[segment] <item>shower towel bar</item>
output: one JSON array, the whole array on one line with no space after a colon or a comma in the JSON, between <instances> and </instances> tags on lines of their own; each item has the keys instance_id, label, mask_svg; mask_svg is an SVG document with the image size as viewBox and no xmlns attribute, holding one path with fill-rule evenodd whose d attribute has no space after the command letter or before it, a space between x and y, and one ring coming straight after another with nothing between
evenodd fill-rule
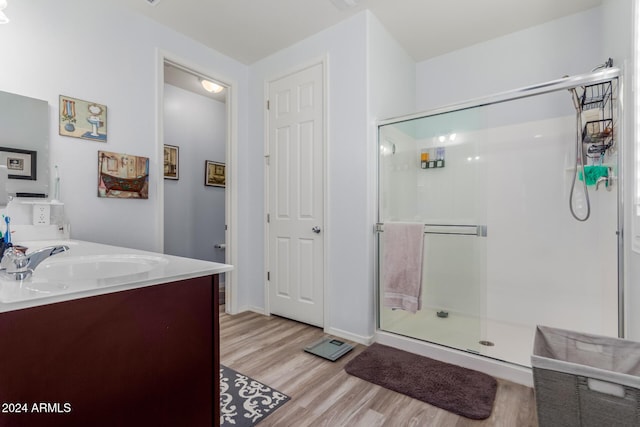
<instances>
[{"instance_id":1,"label":"shower towel bar","mask_svg":"<svg viewBox=\"0 0 640 427\"><path fill-rule=\"evenodd\" d=\"M450 224L425 224L424 233L427 234L454 235L459 235L483 237L487 236L487 225L470 225L466 224L462 225ZM375 233L384 232L384 223L376 223L374 230Z\"/></svg>"}]
</instances>

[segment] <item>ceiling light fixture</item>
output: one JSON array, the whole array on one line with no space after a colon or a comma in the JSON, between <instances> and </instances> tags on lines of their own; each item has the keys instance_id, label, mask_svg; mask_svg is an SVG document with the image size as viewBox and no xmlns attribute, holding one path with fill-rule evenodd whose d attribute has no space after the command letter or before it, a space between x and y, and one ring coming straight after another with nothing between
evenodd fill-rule
<instances>
[{"instance_id":1,"label":"ceiling light fixture","mask_svg":"<svg viewBox=\"0 0 640 427\"><path fill-rule=\"evenodd\" d=\"M217 93L221 92L224 88L221 86L217 84L207 80L202 79L201 82L203 88L209 92L213 93Z\"/></svg>"},{"instance_id":2,"label":"ceiling light fixture","mask_svg":"<svg viewBox=\"0 0 640 427\"><path fill-rule=\"evenodd\" d=\"M11 21L9 19L3 11L8 6L7 4L7 0L0 0L0 24L5 24Z\"/></svg>"}]
</instances>

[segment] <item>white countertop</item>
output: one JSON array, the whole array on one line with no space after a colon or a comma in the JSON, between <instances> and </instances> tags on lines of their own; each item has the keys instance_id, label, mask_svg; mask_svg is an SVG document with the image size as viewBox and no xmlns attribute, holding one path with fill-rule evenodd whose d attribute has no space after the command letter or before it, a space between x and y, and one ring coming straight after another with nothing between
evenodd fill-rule
<instances>
[{"instance_id":1,"label":"white countertop","mask_svg":"<svg viewBox=\"0 0 640 427\"><path fill-rule=\"evenodd\" d=\"M53 245L65 244L69 247L69 251L47 258L38 266L30 277L24 280L17 280L0 271L0 313L9 311L115 292L228 272L234 268L230 265L180 257L133 249L76 240L58 240L56 241L26 241L16 243L28 247L27 255L37 249Z\"/></svg>"}]
</instances>

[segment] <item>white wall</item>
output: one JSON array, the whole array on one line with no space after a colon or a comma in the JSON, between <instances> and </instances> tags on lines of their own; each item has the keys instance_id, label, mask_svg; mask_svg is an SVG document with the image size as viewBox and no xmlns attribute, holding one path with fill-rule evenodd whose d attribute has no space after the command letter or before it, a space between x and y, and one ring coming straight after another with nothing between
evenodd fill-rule
<instances>
[{"instance_id":1,"label":"white wall","mask_svg":"<svg viewBox=\"0 0 640 427\"><path fill-rule=\"evenodd\" d=\"M245 112L247 67L173 31L105 2L94 0L77 1L63 0L52 2L45 0L32 0L27 2L13 1L6 11L10 15L11 23L0 27L3 71L0 75L0 89L48 101L50 108L50 164L60 166L62 200L65 204L65 212L72 225L72 238L150 250L162 251L160 233L162 229L160 222L159 183L162 178L162 163L157 146L158 132L158 88L159 50L172 53L214 76L224 76L238 82L238 99L242 101L238 111L238 150L246 150L246 116ZM150 157L150 188L148 200L126 200L97 198L97 150L105 150ZM108 140L106 144L59 136L57 126L58 98L61 94L104 104L108 109ZM239 193L249 184L239 174Z\"/></svg>"},{"instance_id":2,"label":"white wall","mask_svg":"<svg viewBox=\"0 0 640 427\"><path fill-rule=\"evenodd\" d=\"M415 112L416 92L416 63L389 33L375 15L368 13L368 53L367 62L368 84L368 101L369 117L374 121L382 120L401 115ZM377 128L372 126L373 131L377 132ZM372 147L376 148L375 141Z\"/></svg>"},{"instance_id":3,"label":"white wall","mask_svg":"<svg viewBox=\"0 0 640 427\"><path fill-rule=\"evenodd\" d=\"M595 66L604 62L608 57L602 46L602 12L600 8L595 8L586 11L449 53L417 64L417 107L419 111L432 109L541 82L558 79L564 76L587 73Z\"/></svg>"},{"instance_id":4,"label":"white wall","mask_svg":"<svg viewBox=\"0 0 640 427\"><path fill-rule=\"evenodd\" d=\"M418 110L426 110L536 83L556 79L565 75L583 74L612 56L615 65L628 71L632 56L632 2L612 0L604 2L603 6L457 51L417 64ZM627 241L627 269L628 307L636 307L640 292L633 283L638 281L637 255L630 253ZM640 317L632 313L638 310L631 309L629 314L631 337L640 335ZM627 125L625 140L625 156L630 156L629 146L633 135ZM631 193L627 192L625 196L626 216L630 215L632 202ZM631 99L629 90L631 85L626 84L625 100ZM627 124L634 120L627 110ZM627 166L631 164L631 157L626 157ZM629 171L625 177L629 181ZM629 107L628 100L625 108Z\"/></svg>"},{"instance_id":5,"label":"white wall","mask_svg":"<svg viewBox=\"0 0 640 427\"><path fill-rule=\"evenodd\" d=\"M256 183L264 177L264 92L265 82L325 58L327 62L328 125L327 150L327 214L324 232L326 240L326 304L328 312L324 327L331 332L362 341L368 340L373 334L374 327L373 232L372 234L375 175L375 119L391 114L401 114L413 108L414 64L369 12L363 12L333 27L296 44L251 66L251 121L250 138L252 145L250 171ZM255 208L251 215L251 229L254 236L251 258L263 265L264 249L264 189L257 185L253 188L252 198ZM241 297L248 307L259 309L264 307L264 273L259 272L244 291L249 293ZM389 85L389 81L400 81L399 90Z\"/></svg>"},{"instance_id":6,"label":"white wall","mask_svg":"<svg viewBox=\"0 0 640 427\"><path fill-rule=\"evenodd\" d=\"M254 182L261 182L264 176L264 95L265 82L322 59L327 59L326 90L328 94L327 171L327 215L325 219L324 232L327 258L325 280L328 287L325 301L330 313L324 324L329 327L338 327L360 335L370 335L369 316L371 309L362 299L369 286L364 282L371 272L366 258L369 250L366 244L367 196L363 190L367 187L366 81L363 77L366 72L366 16L361 14L252 65L250 72L251 123L250 136L253 147L251 151L251 170ZM252 248L257 265L264 266L264 187L257 185L252 189L254 205L251 221L255 242ZM265 308L264 271L257 271L245 302L251 307ZM340 316L340 311L346 311L351 321L347 326L332 318ZM354 302L347 310L338 303L347 299Z\"/></svg>"},{"instance_id":7,"label":"white wall","mask_svg":"<svg viewBox=\"0 0 640 427\"><path fill-rule=\"evenodd\" d=\"M162 164L157 143L159 137L157 103L159 55L165 52L222 80L234 82L237 135L238 255L236 263L239 309L264 309L264 245L263 90L265 81L311 61L327 57L329 106L328 162L327 275L329 317L327 327L343 330L358 337L370 337L373 332L373 266L371 225L373 220L372 163L374 118L401 114L413 108L413 64L373 17L366 12L253 65L249 83L249 68L156 23L104 2L63 0L54 3L42 0L14 2L10 5L11 24L0 27L0 38L3 42L3 71L0 76L0 89L46 100L50 106L50 129L51 165L58 164L62 181L61 194L74 238L162 252L159 194ZM149 199L132 201L96 198L98 149L150 157L151 172ZM57 130L58 98L60 94L101 103L108 107L108 142L104 144L58 136ZM405 81L397 101L383 102L387 95L371 95L373 108L368 105L370 82L386 82L398 76ZM387 54L390 59L384 68L369 74L367 66L382 62ZM383 85L387 94L394 92L391 87Z\"/></svg>"},{"instance_id":8,"label":"white wall","mask_svg":"<svg viewBox=\"0 0 640 427\"><path fill-rule=\"evenodd\" d=\"M181 256L225 263L225 250L213 248L216 243L225 243L225 188L204 186L205 160L225 163L226 153L227 115L225 103L184 90L171 85L164 84L164 144L179 146L179 180L164 180L164 253Z\"/></svg>"},{"instance_id":9,"label":"white wall","mask_svg":"<svg viewBox=\"0 0 640 427\"><path fill-rule=\"evenodd\" d=\"M609 40L601 40L602 33L631 18L621 0L607 0L602 8L617 18L605 24L599 8L416 64L414 81L411 61L396 45L373 16L367 11L248 67L161 26L101 0L13 1L7 11L13 21L0 27L3 61L0 89L46 100L50 103L51 165L59 164L62 180L61 194L74 238L161 251L159 192L162 162L157 147L158 130L157 95L158 49L169 52L213 76L236 82L237 133L238 243L237 275L239 307L259 309L264 308L264 136L264 82L324 56L328 61L328 215L325 229L327 240L327 327L364 338L373 334L373 280L374 164L375 119L400 115L412 109L415 84L418 111L585 71L608 57ZM149 200L97 199L97 151L102 149L150 157L151 176ZM108 105L108 144L102 144L57 135L57 102L60 94ZM383 83L391 80L399 84L399 93ZM613 41L628 35L622 27ZM636 268L631 276L637 283L640 274Z\"/></svg>"},{"instance_id":10,"label":"white wall","mask_svg":"<svg viewBox=\"0 0 640 427\"><path fill-rule=\"evenodd\" d=\"M373 226L378 220L377 186L379 145L377 124L382 120L414 112L416 103L416 71L415 62L388 32L374 14L368 14L368 53L367 62L368 84L367 90L368 96L368 172L368 185L366 193L369 197L370 215L365 223L370 227L365 232L366 243L369 250L368 256L370 275L366 278L373 288L373 292L369 292L366 300L372 310L369 314L369 322L375 321L377 272L376 268L375 251L378 235L371 232ZM376 324L369 323L369 330L374 332ZM398 141L398 150L401 146L403 141ZM344 319L346 325L349 319Z\"/></svg>"},{"instance_id":11,"label":"white wall","mask_svg":"<svg viewBox=\"0 0 640 427\"><path fill-rule=\"evenodd\" d=\"M624 133L625 142L624 151L625 161L624 168L625 186L624 190L625 222L624 226L625 248L625 295L626 305L625 320L627 337L636 341L640 341L640 310L636 309L640 306L640 255L632 251L632 235L631 222L635 201L634 194L638 185L634 178L636 166L635 162L638 146L634 133L634 127L639 119L634 103L635 95L634 84L636 69L634 49L634 4L638 1L614 0L605 0L603 4L603 44L605 52L614 59L614 65L624 68L624 76L622 80L624 84Z\"/></svg>"}]
</instances>

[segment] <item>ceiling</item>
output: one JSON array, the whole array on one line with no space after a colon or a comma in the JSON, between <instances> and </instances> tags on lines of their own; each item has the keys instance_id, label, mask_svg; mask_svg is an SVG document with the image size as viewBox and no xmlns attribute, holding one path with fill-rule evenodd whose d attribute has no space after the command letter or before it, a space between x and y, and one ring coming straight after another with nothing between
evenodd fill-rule
<instances>
[{"instance_id":1,"label":"ceiling","mask_svg":"<svg viewBox=\"0 0 640 427\"><path fill-rule=\"evenodd\" d=\"M598 6L604 0L339 0L109 0L126 8L142 14L247 65L253 63L356 14L368 8L415 61L419 62L439 55ZM344 3L341 9L333 3ZM347 3L356 5L348 8Z\"/></svg>"}]
</instances>

